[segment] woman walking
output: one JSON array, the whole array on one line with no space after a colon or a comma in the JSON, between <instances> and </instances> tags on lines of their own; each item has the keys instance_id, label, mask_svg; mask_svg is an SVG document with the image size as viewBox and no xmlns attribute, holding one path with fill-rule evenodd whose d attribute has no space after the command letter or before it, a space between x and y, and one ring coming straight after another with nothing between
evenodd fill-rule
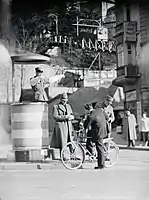
<instances>
[{"instance_id":1,"label":"woman walking","mask_svg":"<svg viewBox=\"0 0 149 200\"><path fill-rule=\"evenodd\" d=\"M149 146L148 144L148 140L149 128L149 118L147 117L147 113L145 112L143 112L141 120L141 133L143 137L144 145L145 146Z\"/></svg>"},{"instance_id":2,"label":"woman walking","mask_svg":"<svg viewBox=\"0 0 149 200\"><path fill-rule=\"evenodd\" d=\"M123 118L122 123L123 133L126 137L128 140L128 147L133 146L131 147L135 147L135 140L137 139L136 130L136 124L137 126L135 115L131 113L130 109L128 107L125 112L125 116Z\"/></svg>"}]
</instances>

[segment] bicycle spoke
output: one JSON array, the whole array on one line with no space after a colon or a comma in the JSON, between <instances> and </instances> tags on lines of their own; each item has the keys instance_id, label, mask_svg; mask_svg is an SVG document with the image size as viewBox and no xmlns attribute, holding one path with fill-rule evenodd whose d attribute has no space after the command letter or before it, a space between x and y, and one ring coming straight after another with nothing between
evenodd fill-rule
<instances>
[{"instance_id":1,"label":"bicycle spoke","mask_svg":"<svg viewBox=\"0 0 149 200\"><path fill-rule=\"evenodd\" d=\"M73 143L68 143L62 150L61 159L64 166L69 169L76 169L80 167L82 165L84 157L84 152L80 145L76 144L72 142ZM73 152L70 150L70 144L72 148L71 149L73 149Z\"/></svg>"},{"instance_id":2,"label":"bicycle spoke","mask_svg":"<svg viewBox=\"0 0 149 200\"><path fill-rule=\"evenodd\" d=\"M114 165L116 163L118 156L119 151L117 146L113 141L109 141L105 143L106 149L107 151L105 157L105 165L106 167L110 167Z\"/></svg>"}]
</instances>

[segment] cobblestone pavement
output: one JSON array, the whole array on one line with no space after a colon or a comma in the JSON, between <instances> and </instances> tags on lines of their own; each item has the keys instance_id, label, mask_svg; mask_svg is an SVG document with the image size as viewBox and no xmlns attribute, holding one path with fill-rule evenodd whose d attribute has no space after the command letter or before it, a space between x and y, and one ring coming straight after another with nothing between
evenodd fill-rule
<instances>
[{"instance_id":1,"label":"cobblestone pavement","mask_svg":"<svg viewBox=\"0 0 149 200\"><path fill-rule=\"evenodd\" d=\"M94 164L84 164L84 169L77 170L71 171L65 169L59 161L51 162L48 166L49 166L48 170L21 170L16 168L4 170L0 170L0 198L3 200L98 200L141 200L148 200L149 198L148 187L149 189L149 175L148 171L149 167L149 151L137 151L121 150L119 159L117 163L114 167L95 171L93 168Z\"/></svg>"}]
</instances>

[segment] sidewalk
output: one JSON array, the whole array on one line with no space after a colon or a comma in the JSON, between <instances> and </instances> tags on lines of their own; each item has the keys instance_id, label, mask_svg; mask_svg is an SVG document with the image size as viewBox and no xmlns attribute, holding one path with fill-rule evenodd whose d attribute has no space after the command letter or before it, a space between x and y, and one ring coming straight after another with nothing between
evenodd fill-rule
<instances>
[{"instance_id":1,"label":"sidewalk","mask_svg":"<svg viewBox=\"0 0 149 200\"><path fill-rule=\"evenodd\" d=\"M60 159L51 160L53 159L51 158L47 160L49 161L33 162L17 162L6 159L7 158L3 159L1 157L0 162L0 172L3 171L37 171L35 170L42 171L42 170L46 171L55 169L64 170L65 168L62 163ZM123 145L119 145L120 151L126 150L130 150L137 151L135 150L144 151L149 151L149 148L141 147L137 146L134 148L128 147ZM90 163L86 163L86 165L90 165Z\"/></svg>"},{"instance_id":2,"label":"sidewalk","mask_svg":"<svg viewBox=\"0 0 149 200\"><path fill-rule=\"evenodd\" d=\"M121 134L117 134L115 130L112 132L112 135L114 142L118 145L120 149L124 149L135 150L149 151L149 145L148 147L142 146L144 145L143 142L137 141L136 142L136 146L134 147L127 147L127 141L125 140L123 135Z\"/></svg>"}]
</instances>

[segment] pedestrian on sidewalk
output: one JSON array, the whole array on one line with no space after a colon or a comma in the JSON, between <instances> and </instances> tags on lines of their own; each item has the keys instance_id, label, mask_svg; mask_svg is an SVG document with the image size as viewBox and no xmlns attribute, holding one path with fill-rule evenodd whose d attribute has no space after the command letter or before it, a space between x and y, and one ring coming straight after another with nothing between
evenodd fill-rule
<instances>
[{"instance_id":1,"label":"pedestrian on sidewalk","mask_svg":"<svg viewBox=\"0 0 149 200\"><path fill-rule=\"evenodd\" d=\"M136 128L137 125L135 115L131 113L130 109L128 107L125 111L125 114L122 121L122 131L123 133L126 137L128 141L128 147L133 146L131 147L135 147L135 140L137 139Z\"/></svg>"},{"instance_id":2,"label":"pedestrian on sidewalk","mask_svg":"<svg viewBox=\"0 0 149 200\"><path fill-rule=\"evenodd\" d=\"M143 136L144 146L149 146L148 138L149 132L149 118L147 117L147 113L144 111L142 115L141 122L141 127L140 128L142 136Z\"/></svg>"},{"instance_id":3,"label":"pedestrian on sidewalk","mask_svg":"<svg viewBox=\"0 0 149 200\"><path fill-rule=\"evenodd\" d=\"M60 149L60 154L61 152L61 151L64 146L65 145L73 139L71 138L73 129L72 120L74 119L73 112L71 106L67 103L68 101L68 97L67 93L63 93L60 98L60 100L58 104L53 106L53 117L55 121L55 125L54 130L51 141L51 145L50 146L51 148L55 148Z\"/></svg>"}]
</instances>

